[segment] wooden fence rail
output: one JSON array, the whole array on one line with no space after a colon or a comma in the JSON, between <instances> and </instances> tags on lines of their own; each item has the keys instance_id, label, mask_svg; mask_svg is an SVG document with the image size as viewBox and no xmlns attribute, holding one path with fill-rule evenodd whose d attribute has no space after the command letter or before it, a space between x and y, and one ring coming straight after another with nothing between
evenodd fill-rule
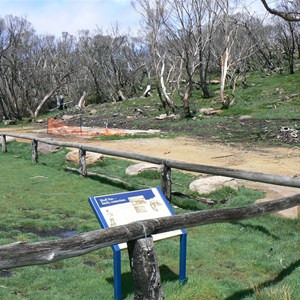
<instances>
[{"instance_id":1,"label":"wooden fence rail","mask_svg":"<svg viewBox=\"0 0 300 300\"><path fill-rule=\"evenodd\" d=\"M82 234L76 236L58 240L30 243L19 242L6 245L0 246L0 270L25 266L51 263L69 258L83 255L95 250L113 245L138 239L145 238L145 230L147 236L155 234L183 228L188 228L210 224L235 221L252 218L300 205L300 193L293 196L267 202L235 208L216 209L180 214L172 216L135 222L120 226L113 227L106 229L101 229Z\"/></svg>"},{"instance_id":2,"label":"wooden fence rail","mask_svg":"<svg viewBox=\"0 0 300 300\"><path fill-rule=\"evenodd\" d=\"M217 175L265 183L284 186L295 187L300 188L300 179L286 176L281 176L256 172L252 172L228 168L211 166L200 164L188 163L181 161L169 159L165 159L122 151L108 149L79 143L63 142L45 138L41 138L34 136L15 133L6 133L2 132L0 135L5 136L11 136L17 138L27 139L52 145L64 147L77 148L85 152L89 151L90 152L100 153L106 155L124 158L141 161L162 165L168 168L172 168L177 169L207 174ZM7 149L7 145L3 146L5 143L3 138L2 149Z\"/></svg>"}]
</instances>

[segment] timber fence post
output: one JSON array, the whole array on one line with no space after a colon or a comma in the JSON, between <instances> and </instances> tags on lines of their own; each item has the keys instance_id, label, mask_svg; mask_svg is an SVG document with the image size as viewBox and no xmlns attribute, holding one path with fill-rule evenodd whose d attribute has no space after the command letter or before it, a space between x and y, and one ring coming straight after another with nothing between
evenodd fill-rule
<instances>
[{"instance_id":1,"label":"timber fence post","mask_svg":"<svg viewBox=\"0 0 300 300\"><path fill-rule=\"evenodd\" d=\"M172 186L171 177L171 167L170 167L165 164L162 165L161 174L161 187L164 194L169 201L170 203L171 201Z\"/></svg>"},{"instance_id":2,"label":"timber fence post","mask_svg":"<svg viewBox=\"0 0 300 300\"><path fill-rule=\"evenodd\" d=\"M134 286L134 300L160 300L164 299L163 291L162 290L161 280L156 254L153 245L153 240L153 237L144 238L127 242L131 269L133 278Z\"/></svg>"},{"instance_id":3,"label":"timber fence post","mask_svg":"<svg viewBox=\"0 0 300 300\"><path fill-rule=\"evenodd\" d=\"M38 161L38 141L34 139L32 141L32 161L33 163L37 163Z\"/></svg>"},{"instance_id":4,"label":"timber fence post","mask_svg":"<svg viewBox=\"0 0 300 300\"><path fill-rule=\"evenodd\" d=\"M7 152L7 148L6 135L2 135L2 152L5 152L3 153Z\"/></svg>"},{"instance_id":5,"label":"timber fence post","mask_svg":"<svg viewBox=\"0 0 300 300\"><path fill-rule=\"evenodd\" d=\"M80 148L79 151L79 158L80 166L79 171L82 176L86 176L87 175L86 160L86 151Z\"/></svg>"}]
</instances>

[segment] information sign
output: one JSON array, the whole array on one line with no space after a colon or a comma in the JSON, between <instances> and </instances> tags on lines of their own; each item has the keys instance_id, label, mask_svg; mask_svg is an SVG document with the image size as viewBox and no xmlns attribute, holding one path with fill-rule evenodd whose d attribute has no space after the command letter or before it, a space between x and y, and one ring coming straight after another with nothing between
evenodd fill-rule
<instances>
[{"instance_id":1,"label":"information sign","mask_svg":"<svg viewBox=\"0 0 300 300\"><path fill-rule=\"evenodd\" d=\"M163 217L170 216L175 214L171 206L159 187L155 188L141 190L102 196L93 196L89 198L89 202L102 228L107 228L127 224L132 222ZM181 236L180 249L180 273L179 278L181 282L186 282L186 233L184 229L152 235L154 241L168 238L176 236ZM113 245L112 247L114 251L114 275L115 299L121 299L121 261L120 250L127 248L127 243L123 243L121 244Z\"/></svg>"}]
</instances>

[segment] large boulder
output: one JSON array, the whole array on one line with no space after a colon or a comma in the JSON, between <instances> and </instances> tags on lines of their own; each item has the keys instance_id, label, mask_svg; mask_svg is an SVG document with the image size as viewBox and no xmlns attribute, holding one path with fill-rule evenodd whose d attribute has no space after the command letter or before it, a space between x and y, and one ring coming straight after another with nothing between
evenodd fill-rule
<instances>
[{"instance_id":1,"label":"large boulder","mask_svg":"<svg viewBox=\"0 0 300 300\"><path fill-rule=\"evenodd\" d=\"M153 170L160 172L161 170L161 165L154 164L143 162L137 164L129 166L125 171L127 175L132 176L137 175L141 173L146 171Z\"/></svg>"},{"instance_id":2,"label":"large boulder","mask_svg":"<svg viewBox=\"0 0 300 300\"><path fill-rule=\"evenodd\" d=\"M104 159L104 155L102 154L90 152L86 152L86 164L89 165L98 163L103 161ZM69 162L73 162L74 163L79 164L79 150L77 149L72 149L71 151L67 153L65 160Z\"/></svg>"},{"instance_id":3,"label":"large boulder","mask_svg":"<svg viewBox=\"0 0 300 300\"><path fill-rule=\"evenodd\" d=\"M235 190L239 189L238 188L238 181L232 178L220 176L210 176L212 177L207 177L196 180L192 182L189 186L190 190L197 192L200 194L208 194L214 191L223 187L229 187Z\"/></svg>"},{"instance_id":4,"label":"large boulder","mask_svg":"<svg viewBox=\"0 0 300 300\"><path fill-rule=\"evenodd\" d=\"M54 153L58 151L60 148L59 146L47 144L45 143L39 142L38 145L38 151L44 154Z\"/></svg>"}]
</instances>

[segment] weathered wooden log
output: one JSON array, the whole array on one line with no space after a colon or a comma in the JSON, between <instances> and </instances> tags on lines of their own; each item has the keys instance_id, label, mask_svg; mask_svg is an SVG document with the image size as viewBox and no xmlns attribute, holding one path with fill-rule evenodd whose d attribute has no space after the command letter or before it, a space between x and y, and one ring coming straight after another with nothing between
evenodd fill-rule
<instances>
[{"instance_id":1,"label":"weathered wooden log","mask_svg":"<svg viewBox=\"0 0 300 300\"><path fill-rule=\"evenodd\" d=\"M296 187L300 188L300 179L286 176L281 176L256 172L244 171L235 169L211 166L190 163L174 160L148 156L139 154L122 151L108 149L77 143L55 141L51 139L39 138L34 136L15 133L3 132L0 135L12 136L17 138L30 139L34 139L38 141L52 145L82 149L88 151L113 156L148 162L156 164L164 164L169 167L182 170L202 173L207 174L218 175L266 183L283 186Z\"/></svg>"},{"instance_id":2,"label":"weathered wooden log","mask_svg":"<svg viewBox=\"0 0 300 300\"><path fill-rule=\"evenodd\" d=\"M171 173L171 168L163 164L163 166L161 169L161 187L164 194L169 201L170 203L172 200L172 190Z\"/></svg>"},{"instance_id":3,"label":"weathered wooden log","mask_svg":"<svg viewBox=\"0 0 300 300\"><path fill-rule=\"evenodd\" d=\"M145 187L149 188L149 186L143 185L133 185L129 183L118 178L113 177L102 174L97 173L88 171L86 172L86 176L94 176L109 182L114 184L121 185L129 190L140 189L145 188ZM80 170L79 170L75 168L67 167L63 168L68 171L77 172L75 173L80 173Z\"/></svg>"},{"instance_id":4,"label":"weathered wooden log","mask_svg":"<svg viewBox=\"0 0 300 300\"><path fill-rule=\"evenodd\" d=\"M3 153L7 152L7 146L6 135L3 135L2 138L2 151Z\"/></svg>"},{"instance_id":5,"label":"weathered wooden log","mask_svg":"<svg viewBox=\"0 0 300 300\"><path fill-rule=\"evenodd\" d=\"M79 171L82 176L86 176L87 175L86 160L86 151L80 148L79 151L79 160L80 166Z\"/></svg>"},{"instance_id":6,"label":"weathered wooden log","mask_svg":"<svg viewBox=\"0 0 300 300\"><path fill-rule=\"evenodd\" d=\"M37 163L38 161L38 141L34 139L32 141L32 161L33 163Z\"/></svg>"},{"instance_id":7,"label":"weathered wooden log","mask_svg":"<svg viewBox=\"0 0 300 300\"><path fill-rule=\"evenodd\" d=\"M0 246L0 270L31 265L44 264L52 263L61 260L86 254L92 251L109 246L145 237L145 231L148 237L153 234L171 231L177 229L199 226L209 224L236 221L255 217L268 214L300 205L300 193L293 196L267 202L236 208L215 209L177 215L166 217L135 222L120 226L97 230L60 240L31 243L16 243Z\"/></svg>"},{"instance_id":8,"label":"weathered wooden log","mask_svg":"<svg viewBox=\"0 0 300 300\"><path fill-rule=\"evenodd\" d=\"M153 243L153 237L148 237L150 238L145 238L131 241L127 243L131 270L133 278L135 294L134 297L135 300L159 300L164 299L162 288L161 280L158 263Z\"/></svg>"}]
</instances>

